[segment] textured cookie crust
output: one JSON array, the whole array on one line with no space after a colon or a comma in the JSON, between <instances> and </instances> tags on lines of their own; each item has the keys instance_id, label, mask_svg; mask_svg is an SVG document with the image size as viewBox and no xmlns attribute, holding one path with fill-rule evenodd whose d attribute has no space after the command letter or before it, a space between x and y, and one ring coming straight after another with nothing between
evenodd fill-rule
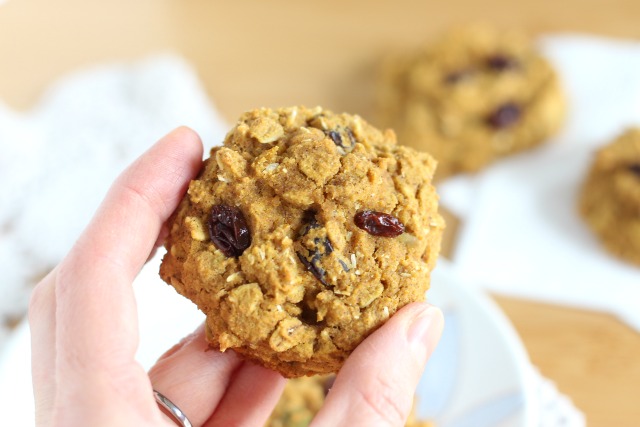
<instances>
[{"instance_id":1,"label":"textured cookie crust","mask_svg":"<svg viewBox=\"0 0 640 427\"><path fill-rule=\"evenodd\" d=\"M599 237L606 248L613 254L629 262L640 265L640 129L630 129L608 145L598 151L583 187L579 205L581 214L591 228Z\"/></svg>"},{"instance_id":2,"label":"textured cookie crust","mask_svg":"<svg viewBox=\"0 0 640 427\"><path fill-rule=\"evenodd\" d=\"M556 132L565 117L565 103L556 74L527 37L517 32L502 32L487 26L476 25L454 29L410 56L388 58L382 66L378 94L378 107L380 123L395 129L402 143L430 153L438 162L437 179L461 172L474 172L500 157L535 146Z\"/></svg>"},{"instance_id":3,"label":"textured cookie crust","mask_svg":"<svg viewBox=\"0 0 640 427\"><path fill-rule=\"evenodd\" d=\"M160 272L162 279L195 303L207 316L208 338L212 346L224 351L229 348L289 377L336 372L350 353L363 339L403 306L413 301L423 300L438 253L444 223L437 211L437 196L431 182L436 163L431 156L397 144L393 131L380 132L359 117L322 110L294 107L276 110L262 109L245 113L226 137L223 146L213 148L199 177L190 184L187 194L174 215ZM209 230L212 208L219 205L236 207L245 218L251 237L251 244L239 257L227 256L212 243ZM396 237L374 236L354 224L354 216L364 210L372 210L392 215L404 224L405 232Z\"/></svg>"}]
</instances>

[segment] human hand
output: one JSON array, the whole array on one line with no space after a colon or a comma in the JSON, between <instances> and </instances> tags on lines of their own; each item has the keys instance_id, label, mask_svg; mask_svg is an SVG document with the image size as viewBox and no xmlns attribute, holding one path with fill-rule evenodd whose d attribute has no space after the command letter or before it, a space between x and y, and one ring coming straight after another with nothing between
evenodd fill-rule
<instances>
[{"instance_id":1,"label":"human hand","mask_svg":"<svg viewBox=\"0 0 640 427\"><path fill-rule=\"evenodd\" d=\"M123 173L115 182L92 221L67 256L34 290L29 311L32 340L32 371L38 426L176 426L160 410L153 396L153 388L172 400L189 418L193 426L262 426L277 402L285 381L279 374L240 359L235 353L208 351L202 327L165 353L147 374L134 358L138 342L136 305L131 284L145 262L166 235L165 222L178 205L190 181L201 168L202 145L198 136L188 128L179 128L162 139ZM416 385L426 362L439 338L443 324L441 311L424 303L414 303L402 309L361 344L348 359L337 378L323 408L313 421L312 426L401 426L410 410Z\"/></svg>"}]
</instances>

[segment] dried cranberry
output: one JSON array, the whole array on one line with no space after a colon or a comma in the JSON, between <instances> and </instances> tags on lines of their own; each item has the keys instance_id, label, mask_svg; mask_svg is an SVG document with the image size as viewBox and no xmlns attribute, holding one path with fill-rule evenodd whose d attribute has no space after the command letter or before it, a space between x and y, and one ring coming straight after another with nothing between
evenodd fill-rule
<instances>
[{"instance_id":1,"label":"dried cranberry","mask_svg":"<svg viewBox=\"0 0 640 427\"><path fill-rule=\"evenodd\" d=\"M505 55L497 54L492 56L491 56L486 59L486 64L491 70L499 72L516 69L520 67L520 62L516 59Z\"/></svg>"},{"instance_id":2,"label":"dried cranberry","mask_svg":"<svg viewBox=\"0 0 640 427\"><path fill-rule=\"evenodd\" d=\"M487 122L493 127L497 129L501 129L509 127L517 123L523 113L520 106L512 102L507 102L499 107L487 118Z\"/></svg>"},{"instance_id":3,"label":"dried cranberry","mask_svg":"<svg viewBox=\"0 0 640 427\"><path fill-rule=\"evenodd\" d=\"M639 177L640 177L640 163L634 163L636 164L631 164L628 168L630 171Z\"/></svg>"},{"instance_id":4,"label":"dried cranberry","mask_svg":"<svg viewBox=\"0 0 640 427\"><path fill-rule=\"evenodd\" d=\"M215 246L228 257L238 257L251 245L251 239L250 232L245 219L241 211L237 208L225 205L213 205L208 224L210 238Z\"/></svg>"},{"instance_id":5,"label":"dried cranberry","mask_svg":"<svg viewBox=\"0 0 640 427\"><path fill-rule=\"evenodd\" d=\"M388 237L396 237L404 233L405 229L404 225L395 217L389 214L370 210L364 210L357 213L354 218L355 224L360 228L375 236Z\"/></svg>"}]
</instances>

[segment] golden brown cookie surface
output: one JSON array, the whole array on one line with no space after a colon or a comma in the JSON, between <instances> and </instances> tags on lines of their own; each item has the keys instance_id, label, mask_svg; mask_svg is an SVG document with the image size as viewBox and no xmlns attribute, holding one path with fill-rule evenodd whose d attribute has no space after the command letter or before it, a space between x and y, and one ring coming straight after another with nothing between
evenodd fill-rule
<instances>
[{"instance_id":1,"label":"golden brown cookie surface","mask_svg":"<svg viewBox=\"0 0 640 427\"><path fill-rule=\"evenodd\" d=\"M474 172L500 157L537 145L556 132L564 119L565 103L556 74L527 37L517 32L499 31L490 27L477 25L454 29L410 56L389 58L382 71L378 101L381 123L395 129L402 143L431 153L438 162L438 179L460 172Z\"/></svg>"},{"instance_id":2,"label":"golden brown cookie surface","mask_svg":"<svg viewBox=\"0 0 640 427\"><path fill-rule=\"evenodd\" d=\"M611 143L598 151L582 190L580 201L580 211L585 220L609 251L619 257L640 266L640 129L630 129L624 133Z\"/></svg>"},{"instance_id":3,"label":"golden brown cookie surface","mask_svg":"<svg viewBox=\"0 0 640 427\"><path fill-rule=\"evenodd\" d=\"M444 222L437 211L437 196L431 182L436 163L430 156L396 144L393 131L380 132L358 117L319 109L296 107L276 110L262 109L245 113L227 136L222 147L214 147L199 177L192 182L173 219L160 272L163 279L195 303L206 314L209 343L223 351L229 348L289 377L337 371L357 344L408 302L423 300L437 256Z\"/></svg>"}]
</instances>

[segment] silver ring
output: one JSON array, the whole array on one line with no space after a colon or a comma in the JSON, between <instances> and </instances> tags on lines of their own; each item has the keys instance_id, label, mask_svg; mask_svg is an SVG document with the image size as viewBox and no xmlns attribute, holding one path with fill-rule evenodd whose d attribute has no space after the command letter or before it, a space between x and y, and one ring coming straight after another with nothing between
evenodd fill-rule
<instances>
[{"instance_id":1,"label":"silver ring","mask_svg":"<svg viewBox=\"0 0 640 427\"><path fill-rule=\"evenodd\" d=\"M177 406L161 393L153 389L154 396L156 401L160 407L160 408L165 410L164 413L171 417L176 424L182 427L192 427L192 425L186 416Z\"/></svg>"}]
</instances>

